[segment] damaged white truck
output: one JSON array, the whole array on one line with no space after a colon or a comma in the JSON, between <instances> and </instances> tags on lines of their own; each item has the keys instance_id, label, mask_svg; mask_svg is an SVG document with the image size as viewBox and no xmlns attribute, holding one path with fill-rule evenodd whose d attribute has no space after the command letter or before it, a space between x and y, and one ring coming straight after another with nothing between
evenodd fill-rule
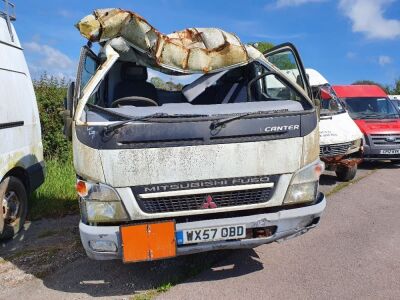
<instances>
[{"instance_id":1,"label":"damaged white truck","mask_svg":"<svg viewBox=\"0 0 400 300\"><path fill-rule=\"evenodd\" d=\"M349 181L354 179L356 175L358 167L362 160L363 148L363 135L357 125L350 116L346 110L344 105L338 98L328 81L317 71L313 69L306 69L309 81L313 94L314 99L320 100L320 154L321 160L325 162L327 170L334 171L338 179L342 181Z\"/></svg>"},{"instance_id":2,"label":"damaged white truck","mask_svg":"<svg viewBox=\"0 0 400 300\"><path fill-rule=\"evenodd\" d=\"M325 167L319 158L319 140L318 117L302 62L295 48L289 43L273 49L264 55L253 48L242 43L236 36L218 29L193 28L167 35L161 34L142 18L134 13L117 9L96 11L76 25L82 34L92 42L99 42L100 49L97 55L87 46L83 47L76 82L70 86L66 103L65 132L72 137L74 160L81 211L80 234L83 245L89 257L95 259L122 259L125 263L161 259L192 253L222 249L248 248L301 235L317 225L326 204L325 196L319 192L319 178ZM179 91L167 91L158 89L148 81L149 74L156 71L172 76L188 76L194 80ZM297 83L293 82L278 69L281 65L299 69Z\"/></svg>"}]
</instances>

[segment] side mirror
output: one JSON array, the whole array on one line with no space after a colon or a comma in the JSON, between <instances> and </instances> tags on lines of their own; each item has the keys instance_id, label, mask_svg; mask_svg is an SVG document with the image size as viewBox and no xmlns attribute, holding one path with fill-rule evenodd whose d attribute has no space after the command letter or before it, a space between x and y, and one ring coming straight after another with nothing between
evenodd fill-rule
<instances>
[{"instance_id":1,"label":"side mirror","mask_svg":"<svg viewBox=\"0 0 400 300\"><path fill-rule=\"evenodd\" d=\"M63 116L64 126L63 133L68 140L72 140L72 125L75 106L74 108L74 100L75 82L71 82L68 87L66 99L65 97L64 102L64 106L65 110L61 112L62 118Z\"/></svg>"}]
</instances>

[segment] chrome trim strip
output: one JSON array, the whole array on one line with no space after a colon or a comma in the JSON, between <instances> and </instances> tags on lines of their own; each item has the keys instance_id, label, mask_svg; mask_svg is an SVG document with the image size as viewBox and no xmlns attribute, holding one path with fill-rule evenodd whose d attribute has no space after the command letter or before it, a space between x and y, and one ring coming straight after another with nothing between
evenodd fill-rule
<instances>
[{"instance_id":1,"label":"chrome trim strip","mask_svg":"<svg viewBox=\"0 0 400 300\"><path fill-rule=\"evenodd\" d=\"M233 186L217 187L211 188L193 189L187 190L171 191L167 192L151 193L139 194L140 199L158 198L174 196L180 196L198 194L208 194L222 192L237 191L255 189L268 188L272 188L274 185L274 183L264 183L260 184L241 185Z\"/></svg>"}]
</instances>

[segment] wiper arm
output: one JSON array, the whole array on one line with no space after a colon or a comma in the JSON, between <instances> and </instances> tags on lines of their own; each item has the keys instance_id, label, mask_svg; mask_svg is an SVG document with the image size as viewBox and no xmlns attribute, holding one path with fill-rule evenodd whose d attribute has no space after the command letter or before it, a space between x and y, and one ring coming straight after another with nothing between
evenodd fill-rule
<instances>
[{"instance_id":1,"label":"wiper arm","mask_svg":"<svg viewBox=\"0 0 400 300\"><path fill-rule=\"evenodd\" d=\"M250 112L252 113L247 113L236 116L229 118L226 119L213 121L210 125L210 130L214 131L215 130L222 126L231 122L248 116L259 115L263 114L263 112Z\"/></svg>"},{"instance_id":2,"label":"wiper arm","mask_svg":"<svg viewBox=\"0 0 400 300\"><path fill-rule=\"evenodd\" d=\"M108 109L93 104L87 103L87 106L92 109L95 110L99 110L97 111L103 112L110 115L125 119L127 120L131 118L132 117L124 114L123 114L108 110Z\"/></svg>"},{"instance_id":3,"label":"wiper arm","mask_svg":"<svg viewBox=\"0 0 400 300\"><path fill-rule=\"evenodd\" d=\"M104 135L108 135L118 129L124 126L128 123L138 121L147 121L151 119L158 118L181 118L202 117L206 117L209 115L191 114L180 114L172 115L165 113L154 113L154 114L143 116L131 118L111 125L105 126L104 131L103 130Z\"/></svg>"},{"instance_id":4,"label":"wiper arm","mask_svg":"<svg viewBox=\"0 0 400 300\"><path fill-rule=\"evenodd\" d=\"M128 119L111 125L105 126L103 131L104 135L108 135L118 129L122 127L128 123L138 121L145 121L154 118L164 117L168 117L169 115L165 113L157 113L149 115L143 116Z\"/></svg>"}]
</instances>

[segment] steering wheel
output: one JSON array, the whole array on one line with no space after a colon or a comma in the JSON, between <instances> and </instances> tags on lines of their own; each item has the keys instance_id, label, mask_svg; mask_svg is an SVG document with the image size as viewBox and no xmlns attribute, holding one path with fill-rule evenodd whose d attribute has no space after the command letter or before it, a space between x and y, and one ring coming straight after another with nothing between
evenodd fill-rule
<instances>
[{"instance_id":1,"label":"steering wheel","mask_svg":"<svg viewBox=\"0 0 400 300\"><path fill-rule=\"evenodd\" d=\"M115 108L128 105L143 107L152 106L158 106L157 102L149 98L137 96L130 96L128 97L124 97L116 100L111 104L111 108Z\"/></svg>"}]
</instances>

